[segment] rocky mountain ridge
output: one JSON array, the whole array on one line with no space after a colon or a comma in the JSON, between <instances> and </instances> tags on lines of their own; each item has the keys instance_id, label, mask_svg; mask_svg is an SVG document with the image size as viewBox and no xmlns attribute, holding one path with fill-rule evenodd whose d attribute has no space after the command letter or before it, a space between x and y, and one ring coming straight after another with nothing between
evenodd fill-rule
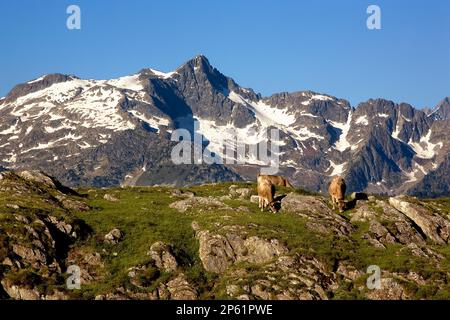
<instances>
[{"instance_id":1,"label":"rocky mountain ridge","mask_svg":"<svg viewBox=\"0 0 450 320\"><path fill-rule=\"evenodd\" d=\"M173 165L169 154L176 143L170 139L173 130L182 128L203 135L205 142L201 147L214 154L220 154L223 148L222 140L236 136L237 141L252 146L266 142L264 135L270 127L280 129L279 153L281 174L288 175L296 185L315 191L323 191L331 177L338 174L345 176L351 190L393 195L407 193L422 196L440 196L449 194L448 180L449 136L447 132L450 106L446 97L431 113L416 109L408 104L379 99L366 101L354 108L346 100L310 91L276 94L265 98L251 89L242 87L213 67L206 57L200 55L190 60L172 72L166 73L151 69L144 69L133 75L110 80L87 80L68 75L52 74L18 85L5 97L0 100L0 166L16 170L32 168L47 171L70 186L152 185L156 184L183 185L210 182L253 179L258 169L268 164L263 158L247 153L244 165L223 164L207 165Z\"/></svg>"}]
</instances>

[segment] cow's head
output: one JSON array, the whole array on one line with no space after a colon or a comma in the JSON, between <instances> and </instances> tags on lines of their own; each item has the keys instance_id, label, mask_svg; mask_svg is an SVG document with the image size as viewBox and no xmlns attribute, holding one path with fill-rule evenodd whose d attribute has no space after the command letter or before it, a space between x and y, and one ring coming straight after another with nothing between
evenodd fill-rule
<instances>
[{"instance_id":1,"label":"cow's head","mask_svg":"<svg viewBox=\"0 0 450 320\"><path fill-rule=\"evenodd\" d=\"M346 205L344 200L342 199L343 200L339 200L338 203L339 212L342 213L345 211Z\"/></svg>"},{"instance_id":2,"label":"cow's head","mask_svg":"<svg viewBox=\"0 0 450 320\"><path fill-rule=\"evenodd\" d=\"M277 213L281 208L281 202L279 201L272 201L269 205L270 210L274 213Z\"/></svg>"}]
</instances>

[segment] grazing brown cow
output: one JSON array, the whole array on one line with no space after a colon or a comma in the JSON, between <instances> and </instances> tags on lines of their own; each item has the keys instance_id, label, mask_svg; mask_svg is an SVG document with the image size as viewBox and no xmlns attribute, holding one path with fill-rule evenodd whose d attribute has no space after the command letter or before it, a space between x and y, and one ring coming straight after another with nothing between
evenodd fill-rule
<instances>
[{"instance_id":1,"label":"grazing brown cow","mask_svg":"<svg viewBox=\"0 0 450 320\"><path fill-rule=\"evenodd\" d=\"M276 186L283 186L291 188L294 188L294 186L290 183L288 179L282 176L270 175L263 175L259 174L258 177L263 177L269 180Z\"/></svg>"},{"instance_id":2,"label":"grazing brown cow","mask_svg":"<svg viewBox=\"0 0 450 320\"><path fill-rule=\"evenodd\" d=\"M257 181L257 190L259 198L259 209L260 207L262 212L268 205L270 209L273 213L274 213L278 212L278 208L276 204L276 201L274 201L275 193L275 187L273 183L268 179L263 176L258 176Z\"/></svg>"},{"instance_id":3,"label":"grazing brown cow","mask_svg":"<svg viewBox=\"0 0 450 320\"><path fill-rule=\"evenodd\" d=\"M331 182L328 190L331 197L331 199L333 206L333 211L335 208L336 203L338 206L339 212L344 212L345 208L345 204L344 197L345 199L346 186L345 182L343 178L339 176L337 176L333 178Z\"/></svg>"}]
</instances>

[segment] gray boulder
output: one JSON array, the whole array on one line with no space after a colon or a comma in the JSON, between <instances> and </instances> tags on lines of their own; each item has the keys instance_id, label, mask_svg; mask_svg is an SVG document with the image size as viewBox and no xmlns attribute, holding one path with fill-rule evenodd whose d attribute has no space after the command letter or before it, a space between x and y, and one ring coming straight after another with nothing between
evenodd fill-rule
<instances>
[{"instance_id":1,"label":"gray boulder","mask_svg":"<svg viewBox=\"0 0 450 320\"><path fill-rule=\"evenodd\" d=\"M150 250L147 254L154 260L155 264L158 268L167 272L173 272L178 268L178 264L171 247L163 242L159 241L151 245Z\"/></svg>"},{"instance_id":2,"label":"gray boulder","mask_svg":"<svg viewBox=\"0 0 450 320\"><path fill-rule=\"evenodd\" d=\"M442 245L450 242L450 222L438 214L430 211L422 206L413 203L403 196L392 197L388 200L391 205L410 219L417 225L426 236L434 242Z\"/></svg>"},{"instance_id":3,"label":"gray boulder","mask_svg":"<svg viewBox=\"0 0 450 320\"><path fill-rule=\"evenodd\" d=\"M104 242L110 244L116 244L123 240L124 236L125 236L123 232L119 229L118 228L114 228L104 236Z\"/></svg>"}]
</instances>

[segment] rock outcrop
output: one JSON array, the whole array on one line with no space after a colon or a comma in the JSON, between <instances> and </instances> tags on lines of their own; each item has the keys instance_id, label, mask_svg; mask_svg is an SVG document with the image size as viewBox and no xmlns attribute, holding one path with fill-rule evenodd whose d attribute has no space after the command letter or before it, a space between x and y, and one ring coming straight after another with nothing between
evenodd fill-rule
<instances>
[{"instance_id":1,"label":"rock outcrop","mask_svg":"<svg viewBox=\"0 0 450 320\"><path fill-rule=\"evenodd\" d=\"M257 264L263 264L269 262L279 256L287 253L289 250L276 239L269 239L271 240L262 239L256 236L247 236L246 231L237 226L228 226L220 230L224 235L213 233L207 230L200 230L195 225L196 235L199 241L199 255L204 267L206 271L218 273L222 273L226 271L229 266L238 262L247 262Z\"/></svg>"},{"instance_id":2,"label":"rock outcrop","mask_svg":"<svg viewBox=\"0 0 450 320\"><path fill-rule=\"evenodd\" d=\"M316 232L325 234L329 234L333 233L342 236L348 235L353 230L353 226L340 215L333 211L324 200L318 197L301 195L294 193L289 193L282 201L282 211L294 213L307 219L307 227Z\"/></svg>"},{"instance_id":3,"label":"rock outcrop","mask_svg":"<svg viewBox=\"0 0 450 320\"><path fill-rule=\"evenodd\" d=\"M218 199L211 197L199 197L193 196L195 197L190 197L186 199L177 201L172 203L169 207L175 209L181 213L184 213L193 208L199 207L203 210L208 210L221 209L226 210L231 208L226 205Z\"/></svg>"},{"instance_id":4,"label":"rock outcrop","mask_svg":"<svg viewBox=\"0 0 450 320\"><path fill-rule=\"evenodd\" d=\"M147 253L153 260L158 268L167 272L172 272L176 270L178 266L178 263L173 253L171 246L166 244L160 241L155 243L150 247L150 251Z\"/></svg>"},{"instance_id":5,"label":"rock outcrop","mask_svg":"<svg viewBox=\"0 0 450 320\"><path fill-rule=\"evenodd\" d=\"M419 205L413 203L402 197L391 197L388 202L395 208L414 222L427 237L437 244L445 244L450 242L450 221L435 213L433 213Z\"/></svg>"},{"instance_id":6,"label":"rock outcrop","mask_svg":"<svg viewBox=\"0 0 450 320\"><path fill-rule=\"evenodd\" d=\"M13 299L62 299L66 297L62 292L40 292L37 286L43 283L57 285L55 278L60 277L65 271L65 260L70 249L70 245L85 238L91 231L84 221L76 218L72 215L71 210L86 211L89 207L79 196L76 192L60 185L57 181L38 171L24 171L17 174L10 172L3 172L0 182L0 197L10 200L14 205L6 206L7 210L3 212L0 222L0 265L6 266L6 270L0 268L0 278L4 291ZM57 197L66 199L61 202Z\"/></svg>"},{"instance_id":7,"label":"rock outcrop","mask_svg":"<svg viewBox=\"0 0 450 320\"><path fill-rule=\"evenodd\" d=\"M114 228L104 236L104 242L112 245L116 244L120 242L124 239L125 235L124 234L120 229L116 228Z\"/></svg>"}]
</instances>

